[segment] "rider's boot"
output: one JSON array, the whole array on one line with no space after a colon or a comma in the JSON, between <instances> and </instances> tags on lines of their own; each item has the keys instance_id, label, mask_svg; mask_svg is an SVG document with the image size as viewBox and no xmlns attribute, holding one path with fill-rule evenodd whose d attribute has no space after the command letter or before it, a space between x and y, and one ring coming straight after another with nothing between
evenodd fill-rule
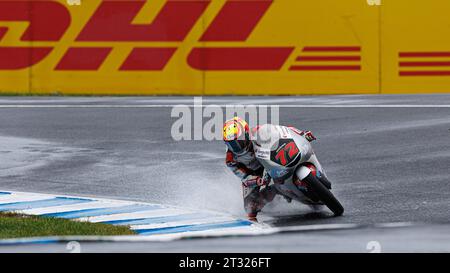
<instances>
[{"instance_id":1,"label":"rider's boot","mask_svg":"<svg viewBox=\"0 0 450 273\"><path fill-rule=\"evenodd\" d=\"M247 217L249 221L256 222L258 222L257 217L257 213L248 213Z\"/></svg>"},{"instance_id":2,"label":"rider's boot","mask_svg":"<svg viewBox=\"0 0 450 273\"><path fill-rule=\"evenodd\" d=\"M260 212L265 205L273 200L277 193L276 188L271 186L267 186L262 189L253 189L251 193L247 195L244 199L244 205L248 215L248 219L257 222L256 218L259 211Z\"/></svg>"}]
</instances>

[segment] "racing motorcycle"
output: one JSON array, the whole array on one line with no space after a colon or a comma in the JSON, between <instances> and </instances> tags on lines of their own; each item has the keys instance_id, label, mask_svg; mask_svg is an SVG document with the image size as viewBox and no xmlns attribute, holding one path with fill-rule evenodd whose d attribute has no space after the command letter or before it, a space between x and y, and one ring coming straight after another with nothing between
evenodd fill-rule
<instances>
[{"instance_id":1,"label":"racing motorcycle","mask_svg":"<svg viewBox=\"0 0 450 273\"><path fill-rule=\"evenodd\" d=\"M267 124L260 126L254 135L253 142L256 156L272 179L274 186L279 193L289 200L295 200L304 204L314 206L321 205L325 205L333 212L335 216L339 216L343 214L344 208L331 192L331 184L326 175L313 150L311 143L302 136L303 132L291 127L280 126Z\"/></svg>"}]
</instances>

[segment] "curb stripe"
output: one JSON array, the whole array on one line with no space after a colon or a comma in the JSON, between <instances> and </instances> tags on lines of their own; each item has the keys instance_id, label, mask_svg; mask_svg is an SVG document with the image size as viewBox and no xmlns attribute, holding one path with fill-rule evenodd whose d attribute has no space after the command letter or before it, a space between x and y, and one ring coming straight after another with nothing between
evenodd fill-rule
<instances>
[{"instance_id":1,"label":"curb stripe","mask_svg":"<svg viewBox=\"0 0 450 273\"><path fill-rule=\"evenodd\" d=\"M0 246L10 246L15 245L34 244L53 244L61 242L62 241L58 238L54 239L53 238L41 237L43 238L37 237L39 238L32 238L14 239L10 239L0 240Z\"/></svg>"},{"instance_id":2,"label":"curb stripe","mask_svg":"<svg viewBox=\"0 0 450 273\"><path fill-rule=\"evenodd\" d=\"M138 241L142 238L147 238L151 241L166 241L188 236L204 234L218 236L265 234L272 231L247 220L221 213L207 210L198 210L186 209L167 205L108 199L32 193L0 191L0 211L16 211L25 215L38 215L44 217L51 217L98 223L118 225L128 225L130 229L135 231L137 235L110 237L89 236L83 238L95 240L127 240ZM11 240L0 240L0 244L57 242L70 237L42 237L40 238L22 238Z\"/></svg>"},{"instance_id":3,"label":"curb stripe","mask_svg":"<svg viewBox=\"0 0 450 273\"><path fill-rule=\"evenodd\" d=\"M224 228L228 228L248 226L252 225L251 221L239 220L234 221L226 222L211 224L188 225L161 228L149 229L135 230L138 234L143 235L166 234L175 233L179 233L193 231L201 231L217 229Z\"/></svg>"},{"instance_id":4,"label":"curb stripe","mask_svg":"<svg viewBox=\"0 0 450 273\"><path fill-rule=\"evenodd\" d=\"M19 202L0 204L0 211L8 211L21 210L37 208L56 206L81 203L92 202L93 200L77 198L57 197L56 198L40 200L37 201Z\"/></svg>"},{"instance_id":5,"label":"curb stripe","mask_svg":"<svg viewBox=\"0 0 450 273\"><path fill-rule=\"evenodd\" d=\"M192 220L190 219L182 221L177 221L162 223L151 224L139 225L132 225L128 227L133 230L151 230L161 228L166 228L182 226L191 225L217 224L220 223L232 221L236 221L237 219L236 218L228 217L212 217L214 218L208 217L210 218L205 218L197 220Z\"/></svg>"},{"instance_id":6,"label":"curb stripe","mask_svg":"<svg viewBox=\"0 0 450 273\"><path fill-rule=\"evenodd\" d=\"M328 224L318 225L296 226L285 228L276 228L270 227L262 229L254 229L243 227L233 227L223 230L224 229L207 230L203 232L187 232L167 234L157 234L153 236L138 236L132 235L110 236L60 236L44 237L26 238L6 239L0 240L0 246L15 245L57 243L61 243L73 241L84 242L164 242L182 239L213 238L232 236L257 236L271 235L280 233L299 232L322 232L332 230L366 229L375 228L391 229L396 228L408 228L421 226L426 227L423 223L412 223L383 223L371 225L349 224ZM443 223L437 226L445 226Z\"/></svg>"},{"instance_id":7,"label":"curb stripe","mask_svg":"<svg viewBox=\"0 0 450 273\"><path fill-rule=\"evenodd\" d=\"M150 210L162 209L161 207L156 205L146 205L137 204L133 205L109 208L89 209L74 211L55 213L42 214L42 216L53 217L63 218L68 219L73 219L85 217L89 217L109 215L113 214L128 213Z\"/></svg>"},{"instance_id":8,"label":"curb stripe","mask_svg":"<svg viewBox=\"0 0 450 273\"><path fill-rule=\"evenodd\" d=\"M178 215L188 213L182 210L164 207L159 208L161 209L151 210L147 210L127 213L123 213L108 215L102 215L98 216L90 217L79 218L78 220L82 221L97 222L102 222L120 220L126 220L142 218L147 218L167 216Z\"/></svg>"},{"instance_id":9,"label":"curb stripe","mask_svg":"<svg viewBox=\"0 0 450 273\"><path fill-rule=\"evenodd\" d=\"M211 214L203 213L194 213L190 214L178 215L158 217L148 218L133 219L125 220L118 220L101 222L104 223L116 225L143 225L150 224L165 223L186 220L195 220L212 217L212 215Z\"/></svg>"},{"instance_id":10,"label":"curb stripe","mask_svg":"<svg viewBox=\"0 0 450 273\"><path fill-rule=\"evenodd\" d=\"M88 209L111 208L118 207L131 204L131 203L127 204L127 203L120 204L122 203L116 203L102 202L95 200L93 200L93 202L77 204L66 205L62 206L58 206L42 208L31 209L27 210L24 210L21 212L25 214L38 215L54 213L70 212L83 210Z\"/></svg>"},{"instance_id":11,"label":"curb stripe","mask_svg":"<svg viewBox=\"0 0 450 273\"><path fill-rule=\"evenodd\" d=\"M41 201L50 199L56 197L54 196L29 196L31 195L25 196L19 195L19 196L15 194L12 194L8 195L0 195L0 205L14 203L26 202L37 201Z\"/></svg>"}]
</instances>

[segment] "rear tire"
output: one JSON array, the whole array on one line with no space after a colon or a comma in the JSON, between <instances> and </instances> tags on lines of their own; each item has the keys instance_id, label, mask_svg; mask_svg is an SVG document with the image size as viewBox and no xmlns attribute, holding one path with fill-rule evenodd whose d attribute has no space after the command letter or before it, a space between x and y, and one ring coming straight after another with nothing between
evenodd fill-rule
<instances>
[{"instance_id":1,"label":"rear tire","mask_svg":"<svg viewBox=\"0 0 450 273\"><path fill-rule=\"evenodd\" d=\"M319 180L317 177L316 177L311 173L302 181L304 181L308 184L315 195L333 212L335 216L340 216L344 213L344 209L342 205L341 204L331 192L331 191L326 188Z\"/></svg>"}]
</instances>

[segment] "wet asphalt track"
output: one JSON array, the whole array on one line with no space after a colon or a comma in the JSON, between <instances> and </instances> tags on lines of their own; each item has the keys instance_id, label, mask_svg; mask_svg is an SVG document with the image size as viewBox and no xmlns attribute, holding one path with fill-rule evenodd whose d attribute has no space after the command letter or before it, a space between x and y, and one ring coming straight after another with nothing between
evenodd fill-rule
<instances>
[{"instance_id":1,"label":"wet asphalt track","mask_svg":"<svg viewBox=\"0 0 450 273\"><path fill-rule=\"evenodd\" d=\"M0 101L0 153L2 160L0 171L0 189L7 190L92 196L152 202L224 211L242 216L242 203L239 183L224 165L224 145L219 141L173 141L170 134L172 124L176 119L170 117L171 104L192 104L192 98L36 98L30 97L12 98L2 97ZM261 220L273 225L284 226L341 223L353 223L367 225L397 222L410 222L431 224L448 223L450 218L450 107L433 107L433 105L450 105L450 96L445 95L411 96L266 97L258 97L242 99L222 97L204 98L204 104L280 104L280 123L314 131L319 140L314 145L318 157L334 185L334 191L346 209L344 217L334 218L327 212L313 212L298 204L289 204L277 199L266 211ZM449 234L433 231L433 225L423 228L395 229L386 234L379 229L344 231L266 236L262 239L253 238L239 239L240 244L247 240L258 247L259 243L274 251L338 251L336 247L327 248L327 241L338 243L344 251L366 251L355 247L352 236L366 242L366 234L384 234L385 238L401 238L390 234L397 232L409 236L442 234L443 238L412 242L409 249L450 250ZM235 248L234 238L225 238L195 241L182 241L169 244L161 250L182 251L191 246L200 251L212 250L219 251ZM130 244L128 251L155 251L155 244ZM79 105L110 105L102 108L80 108ZM296 105L317 105L315 108L293 107ZM133 107L137 105L160 105L157 107ZM449 230L436 225L435 230Z\"/></svg>"}]
</instances>

